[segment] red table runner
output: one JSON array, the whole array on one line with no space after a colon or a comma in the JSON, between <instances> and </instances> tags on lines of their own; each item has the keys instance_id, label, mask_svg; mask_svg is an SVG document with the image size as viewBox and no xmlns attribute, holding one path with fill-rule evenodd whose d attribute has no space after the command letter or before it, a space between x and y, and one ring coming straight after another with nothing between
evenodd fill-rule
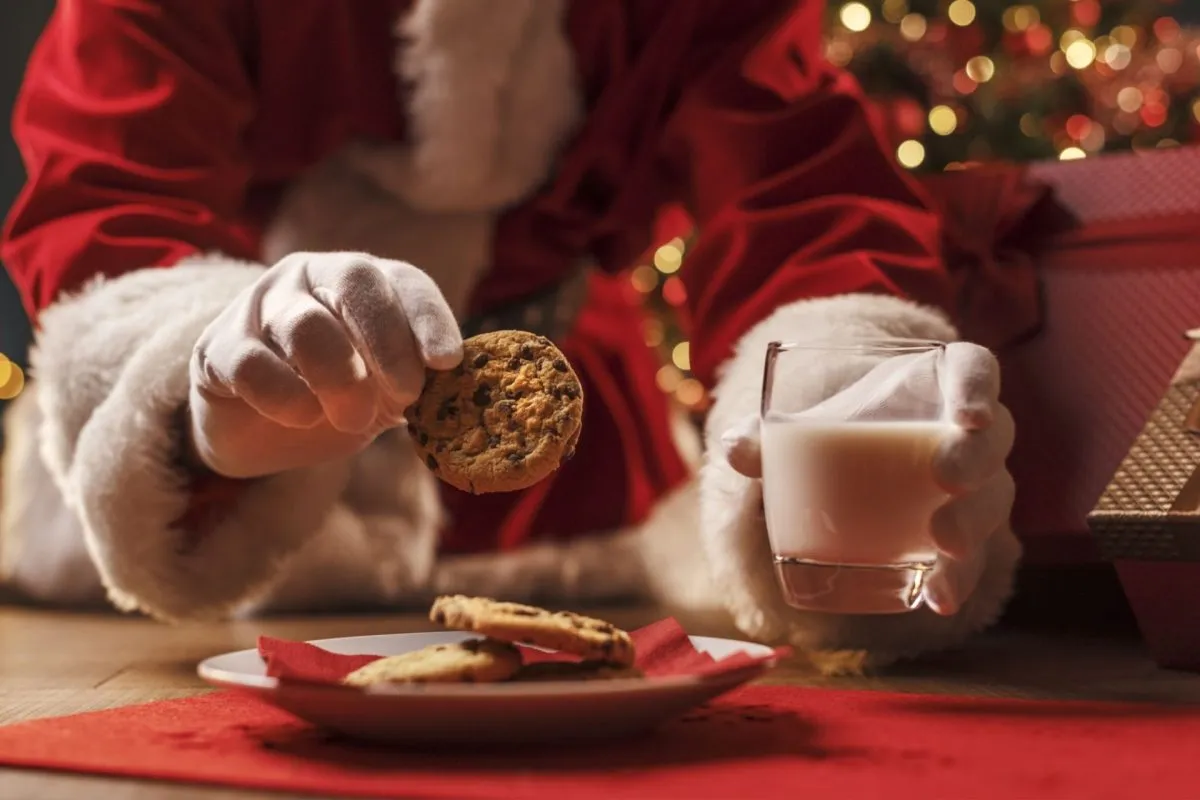
<instances>
[{"instance_id":1,"label":"red table runner","mask_svg":"<svg viewBox=\"0 0 1200 800\"><path fill-rule=\"evenodd\" d=\"M651 736L629 741L558 748L403 750L359 745L335 738L249 696L232 691L0 728L0 764L351 797L491 799L515 800L641 798L792 800L803 797L1004 800L1040 798L1194 798L1200 795L1200 770L1191 762L1200 751L1200 708L980 699L751 686L669 724Z\"/></svg>"}]
</instances>

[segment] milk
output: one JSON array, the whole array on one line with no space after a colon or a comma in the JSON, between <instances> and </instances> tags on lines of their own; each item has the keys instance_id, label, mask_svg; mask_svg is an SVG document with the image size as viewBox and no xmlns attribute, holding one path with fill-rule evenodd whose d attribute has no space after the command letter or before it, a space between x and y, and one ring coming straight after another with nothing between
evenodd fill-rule
<instances>
[{"instance_id":1,"label":"milk","mask_svg":"<svg viewBox=\"0 0 1200 800\"><path fill-rule=\"evenodd\" d=\"M933 421L840 422L815 420L780 414L765 417L762 432L763 486L766 518L776 562L816 562L822 564L926 569L937 559L930 535L931 516L949 497L935 482L932 463L939 443L950 430L949 424Z\"/></svg>"}]
</instances>

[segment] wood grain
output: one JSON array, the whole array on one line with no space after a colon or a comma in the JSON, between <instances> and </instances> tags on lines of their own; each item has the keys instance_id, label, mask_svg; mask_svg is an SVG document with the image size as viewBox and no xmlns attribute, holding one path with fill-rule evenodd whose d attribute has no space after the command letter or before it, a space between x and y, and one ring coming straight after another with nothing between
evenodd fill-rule
<instances>
[{"instance_id":1,"label":"wood grain","mask_svg":"<svg viewBox=\"0 0 1200 800\"><path fill-rule=\"evenodd\" d=\"M82 614L0 607L0 724L192 695L208 690L195 674L196 662L214 654L253 647L259 634L301 639L421 631L432 627L423 614L307 617L176 626L109 614ZM1157 669L1131 632L1105 635L1007 629L984 635L967 649L895 668L885 675L848 679L821 678L796 666L782 666L767 679L776 684L909 692L1036 698L1069 698L1200 703L1200 675ZM0 769L0 798L36 797L40 800L99 795L116 800L163 800L279 798L287 795L222 790ZM625 627L636 627L664 615L656 609L580 609ZM734 635L721 620L681 619L691 633L712 635Z\"/></svg>"}]
</instances>

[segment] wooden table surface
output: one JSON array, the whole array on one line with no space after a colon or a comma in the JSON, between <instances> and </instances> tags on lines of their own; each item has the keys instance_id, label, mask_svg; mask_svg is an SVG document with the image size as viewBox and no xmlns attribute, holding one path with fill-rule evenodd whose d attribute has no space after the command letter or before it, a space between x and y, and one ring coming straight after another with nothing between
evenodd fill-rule
<instances>
[{"instance_id":1,"label":"wooden table surface","mask_svg":"<svg viewBox=\"0 0 1200 800\"><path fill-rule=\"evenodd\" d=\"M195 694L206 690L194 673L198 660L223 652L253 647L259 633L298 639L429 630L424 615L289 618L179 627L170 627L137 618L0 607L0 724ZM835 685L842 688L999 696L1112 699L1200 703L1200 676L1156 669L1132 633L1105 636L1010 629L990 632L963 651L900 667L881 677L823 679L794 668L779 668L769 681L797 685ZM278 795L0 769L0 798L51 800L79 796L123 800L219 798L242 800ZM606 609L592 611L623 626L634 627L662 616L651 609ZM718 635L730 633L708 620L682 620L692 633Z\"/></svg>"}]
</instances>

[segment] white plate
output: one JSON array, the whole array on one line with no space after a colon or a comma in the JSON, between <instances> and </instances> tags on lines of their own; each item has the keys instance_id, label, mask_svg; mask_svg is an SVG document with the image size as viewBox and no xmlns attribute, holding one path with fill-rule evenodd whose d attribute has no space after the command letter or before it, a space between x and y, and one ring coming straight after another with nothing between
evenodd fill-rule
<instances>
[{"instance_id":1,"label":"white plate","mask_svg":"<svg viewBox=\"0 0 1200 800\"><path fill-rule=\"evenodd\" d=\"M283 684L265 674L265 665L256 650L245 650L208 658L197 667L200 678L214 685L248 692L311 723L357 738L404 743L522 743L602 738L628 735L644 731L755 678L774 665L774 659L721 675L708 677L680 676L599 681L478 684L434 684L394 686L370 692L353 692L337 687ZM339 654L397 655L431 645L475 638L455 631L321 639L310 643ZM758 644L718 638L690 637L693 647L718 659L743 651L755 656L771 656L772 649Z\"/></svg>"}]
</instances>

